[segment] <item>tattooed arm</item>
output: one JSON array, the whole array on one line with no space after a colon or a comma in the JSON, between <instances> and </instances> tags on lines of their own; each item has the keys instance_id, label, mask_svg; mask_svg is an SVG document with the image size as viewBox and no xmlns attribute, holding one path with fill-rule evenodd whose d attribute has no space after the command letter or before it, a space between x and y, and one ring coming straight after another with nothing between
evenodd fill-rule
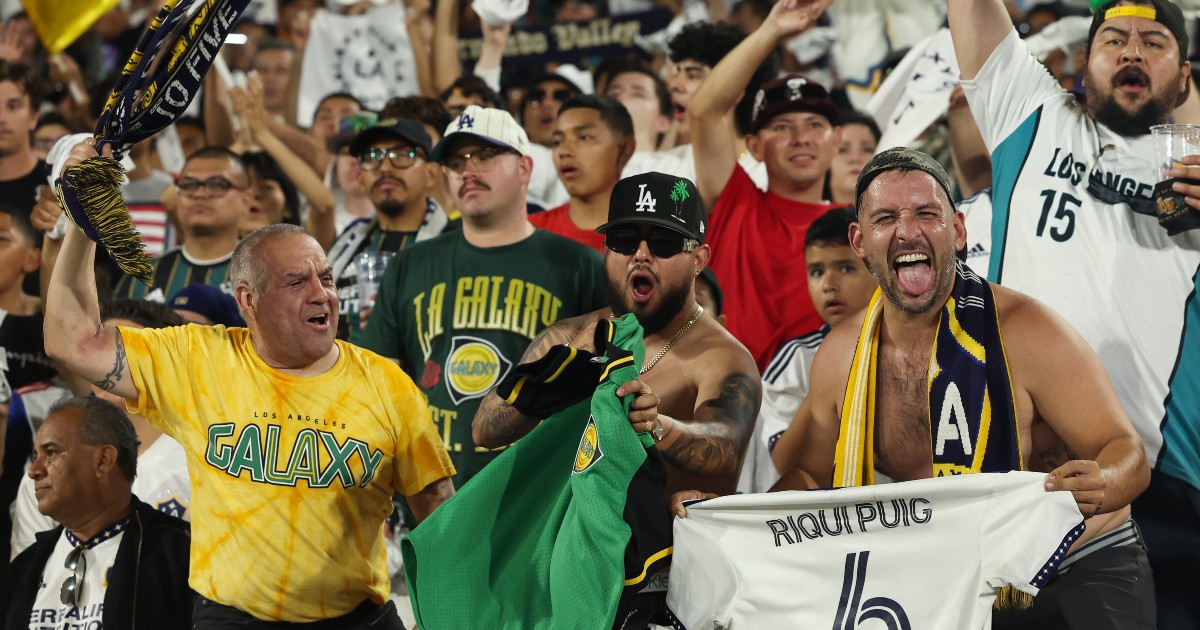
<instances>
[{"instance_id":1,"label":"tattooed arm","mask_svg":"<svg viewBox=\"0 0 1200 630\"><path fill-rule=\"evenodd\" d=\"M494 388L483 399L472 422L473 438L478 446L493 449L511 444L528 434L543 419L526 416L496 394ZM533 340L518 363L527 363L543 357L553 346L573 343L578 347L584 348L583 342L589 344L594 333L582 335L583 331L592 331L599 318L595 313L559 321L545 329Z\"/></svg>"},{"instance_id":2,"label":"tattooed arm","mask_svg":"<svg viewBox=\"0 0 1200 630\"><path fill-rule=\"evenodd\" d=\"M417 493L406 497L410 508L418 523L422 522L438 507L455 494L455 489L451 479L447 477L433 482Z\"/></svg>"},{"instance_id":3,"label":"tattooed arm","mask_svg":"<svg viewBox=\"0 0 1200 630\"><path fill-rule=\"evenodd\" d=\"M96 246L77 229L71 228L66 235L47 290L44 325L45 349L48 355L68 370L106 390L128 399L137 400L137 392L132 382L121 337L117 329L102 325L93 268ZM72 153L65 168L97 153L92 145L81 143Z\"/></svg>"},{"instance_id":4,"label":"tattooed arm","mask_svg":"<svg viewBox=\"0 0 1200 630\"><path fill-rule=\"evenodd\" d=\"M685 422L661 414L657 417L663 428L663 438L658 444L659 450L670 463L684 472L705 475L737 475L739 471L761 402L761 381L754 363L746 352L738 347L739 353L721 357L719 361L703 361L709 376L698 384L697 404L691 421ZM717 366L727 366L725 370L713 369Z\"/></svg>"}]
</instances>

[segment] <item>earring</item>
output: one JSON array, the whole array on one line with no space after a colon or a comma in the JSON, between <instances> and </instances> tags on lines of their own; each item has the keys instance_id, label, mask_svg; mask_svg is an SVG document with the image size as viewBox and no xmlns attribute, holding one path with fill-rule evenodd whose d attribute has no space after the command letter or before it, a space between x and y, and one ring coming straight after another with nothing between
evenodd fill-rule
<instances>
[{"instance_id":1,"label":"earring","mask_svg":"<svg viewBox=\"0 0 1200 630\"><path fill-rule=\"evenodd\" d=\"M699 269L695 269L694 271L694 275L697 276L699 276L701 272L701 270Z\"/></svg>"}]
</instances>

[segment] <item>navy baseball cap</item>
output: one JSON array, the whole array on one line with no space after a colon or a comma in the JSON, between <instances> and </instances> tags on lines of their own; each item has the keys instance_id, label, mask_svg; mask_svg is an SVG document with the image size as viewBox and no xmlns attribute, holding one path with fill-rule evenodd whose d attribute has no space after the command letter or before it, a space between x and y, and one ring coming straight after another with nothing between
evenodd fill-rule
<instances>
[{"instance_id":1,"label":"navy baseball cap","mask_svg":"<svg viewBox=\"0 0 1200 630\"><path fill-rule=\"evenodd\" d=\"M215 324L223 325L227 327L242 327L246 325L238 309L235 299L230 295L213 286L202 284L192 284L185 287L173 296L168 305L172 309L192 312L199 314Z\"/></svg>"},{"instance_id":2,"label":"navy baseball cap","mask_svg":"<svg viewBox=\"0 0 1200 630\"><path fill-rule=\"evenodd\" d=\"M432 143L428 134L420 124L411 120L399 118L382 119L372 126L359 133L350 144L349 151L352 156L358 156L370 149L373 143L381 139L390 138L401 140L422 151L424 157L428 159L432 151Z\"/></svg>"}]
</instances>

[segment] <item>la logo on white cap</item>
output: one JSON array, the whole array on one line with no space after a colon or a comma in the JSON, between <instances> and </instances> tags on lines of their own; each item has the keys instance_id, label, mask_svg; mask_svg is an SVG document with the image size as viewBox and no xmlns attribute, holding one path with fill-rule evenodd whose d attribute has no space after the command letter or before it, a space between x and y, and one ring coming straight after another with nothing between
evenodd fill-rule
<instances>
[{"instance_id":1,"label":"la logo on white cap","mask_svg":"<svg viewBox=\"0 0 1200 630\"><path fill-rule=\"evenodd\" d=\"M461 131L465 129L473 129L475 122L473 116L465 112L460 115L456 130Z\"/></svg>"}]
</instances>

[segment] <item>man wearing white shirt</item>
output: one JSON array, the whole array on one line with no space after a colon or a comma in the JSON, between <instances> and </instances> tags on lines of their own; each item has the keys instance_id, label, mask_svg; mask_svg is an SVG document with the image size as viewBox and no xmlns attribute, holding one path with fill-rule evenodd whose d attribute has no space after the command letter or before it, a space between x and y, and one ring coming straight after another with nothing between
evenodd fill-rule
<instances>
[{"instance_id":1,"label":"man wearing white shirt","mask_svg":"<svg viewBox=\"0 0 1200 630\"><path fill-rule=\"evenodd\" d=\"M135 431L125 415L115 405L96 397L72 397L55 403L34 438L37 457L28 474L34 479L39 510L64 524L39 536L37 542L14 560L0 582L5 597L0 599L0 619L6 629L24 628L48 630L66 627L109 628L189 628L194 594L187 584L190 539L188 523L148 507L131 494L131 485L137 471Z\"/></svg>"},{"instance_id":2,"label":"man wearing white shirt","mask_svg":"<svg viewBox=\"0 0 1200 630\"><path fill-rule=\"evenodd\" d=\"M126 410L125 415L133 426L137 439L137 459L140 473L132 482L132 492L150 507L184 520L190 521L191 486L184 452L178 442L163 433L143 418ZM38 509L34 480L28 474L22 477L12 508L13 523L11 556L15 557L35 542L35 534L54 528L57 524L53 518ZM185 325L184 321L166 305L147 301L116 300L106 305L102 312L102 320L112 325L141 329ZM93 386L94 395L124 409L124 399Z\"/></svg>"}]
</instances>

